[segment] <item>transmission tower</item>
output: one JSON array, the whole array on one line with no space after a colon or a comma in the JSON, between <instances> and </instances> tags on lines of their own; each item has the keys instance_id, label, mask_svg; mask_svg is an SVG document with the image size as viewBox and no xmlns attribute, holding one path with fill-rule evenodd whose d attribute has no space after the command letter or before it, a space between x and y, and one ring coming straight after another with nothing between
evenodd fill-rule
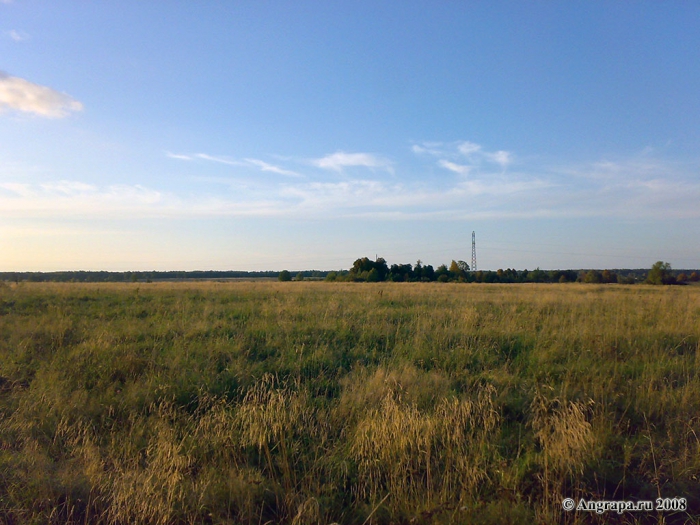
<instances>
[{"instance_id":1,"label":"transmission tower","mask_svg":"<svg viewBox=\"0 0 700 525\"><path fill-rule=\"evenodd\" d=\"M475 237L475 233L473 230L472 235L472 251L471 266L471 270L476 272L477 268L476 250Z\"/></svg>"}]
</instances>

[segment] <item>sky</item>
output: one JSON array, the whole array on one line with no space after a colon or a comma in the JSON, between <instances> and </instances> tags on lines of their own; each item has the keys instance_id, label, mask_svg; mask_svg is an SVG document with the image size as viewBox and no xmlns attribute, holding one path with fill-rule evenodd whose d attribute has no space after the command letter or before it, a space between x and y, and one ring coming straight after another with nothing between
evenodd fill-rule
<instances>
[{"instance_id":1,"label":"sky","mask_svg":"<svg viewBox=\"0 0 700 525\"><path fill-rule=\"evenodd\" d=\"M471 231L476 232L477 269L649 268L658 259L684 269L700 268L700 3L645 1L530 2L376 1L121 1L0 0L0 271L113 270L346 270L357 257L383 257L390 263L449 264L452 259L471 262Z\"/></svg>"}]
</instances>

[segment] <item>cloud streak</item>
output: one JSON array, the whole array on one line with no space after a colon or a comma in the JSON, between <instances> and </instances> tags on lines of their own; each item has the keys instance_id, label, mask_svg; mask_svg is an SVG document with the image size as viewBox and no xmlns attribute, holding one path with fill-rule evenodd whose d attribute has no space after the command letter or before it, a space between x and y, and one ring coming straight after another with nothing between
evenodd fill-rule
<instances>
[{"instance_id":1,"label":"cloud streak","mask_svg":"<svg viewBox=\"0 0 700 525\"><path fill-rule=\"evenodd\" d=\"M246 158L245 161L250 165L258 167L261 171L265 171L275 173L281 175L293 177L303 177L299 173L289 170L281 168L258 159Z\"/></svg>"},{"instance_id":2,"label":"cloud streak","mask_svg":"<svg viewBox=\"0 0 700 525\"><path fill-rule=\"evenodd\" d=\"M215 156L203 153L198 153L193 155L185 154L177 154L170 152L166 152L166 156L170 158L179 160L190 161L198 159L237 167L252 167L264 172L268 172L289 177L303 177L303 175L291 170L286 169L276 165L271 164L260 159L248 158L241 160L232 159L227 157Z\"/></svg>"},{"instance_id":3,"label":"cloud streak","mask_svg":"<svg viewBox=\"0 0 700 525\"><path fill-rule=\"evenodd\" d=\"M92 181L68 180L29 182L33 176L6 177L0 184L0 217L55 217L79 215L94 217L196 217L219 216L300 218L324 219L328 217L375 217L383 219L437 218L442 219L488 218L593 217L632 220L641 219L700 218L700 183L696 176L698 165L677 165L643 156L613 161L603 160L575 166L547 166L518 163L518 170L501 168L512 159L500 150L490 152L473 143L461 142L447 145L434 143L417 145L418 153L456 176L436 177L414 170L393 178L373 171L383 164L361 154L328 155L324 170L335 171L350 166L373 167L369 172L354 172L341 178L303 176L295 171L254 158L237 159L203 153L185 154L165 152L166 156L181 162L222 164L281 176L234 177L196 177L192 187L173 191L141 185L101 185Z\"/></svg>"},{"instance_id":4,"label":"cloud streak","mask_svg":"<svg viewBox=\"0 0 700 525\"><path fill-rule=\"evenodd\" d=\"M438 159L437 165L461 175L465 175L478 169L487 168L491 165L497 165L504 171L513 161L512 153L504 150L492 151L487 151L479 144L468 141L458 141L453 143L431 142L425 142L413 145L412 150L416 155L434 157Z\"/></svg>"},{"instance_id":5,"label":"cloud streak","mask_svg":"<svg viewBox=\"0 0 700 525\"><path fill-rule=\"evenodd\" d=\"M222 191L220 183L198 181L197 194L184 191L178 194L140 185L114 185L106 186L75 180L45 181L33 184L17 181L0 182L0 217L44 217L81 216L122 218L155 217L197 217L220 216L324 219L328 217L373 217L384 220L425 219L455 220L471 218L544 218L603 217L621 219L700 219L700 183L693 176L696 170L693 166L678 170L661 162L632 159L618 162L596 162L567 169L532 168L532 172L500 172L494 162L494 172L460 172L470 166L454 163L453 169L461 176L448 181L438 181L420 178L395 180L378 177L317 180L287 176L281 179L260 178ZM241 160L211 157L226 163L242 164L260 170L278 168L253 158ZM179 155L191 161L203 158L198 155Z\"/></svg>"},{"instance_id":6,"label":"cloud streak","mask_svg":"<svg viewBox=\"0 0 700 525\"><path fill-rule=\"evenodd\" d=\"M15 30L11 30L7 32L7 34L13 41L18 42L22 42L26 41L30 39L30 35L27 34L22 31Z\"/></svg>"},{"instance_id":7,"label":"cloud streak","mask_svg":"<svg viewBox=\"0 0 700 525\"><path fill-rule=\"evenodd\" d=\"M455 163L447 160L442 159L438 161L438 165L461 175L467 175L473 168L473 166L464 165Z\"/></svg>"},{"instance_id":8,"label":"cloud streak","mask_svg":"<svg viewBox=\"0 0 700 525\"><path fill-rule=\"evenodd\" d=\"M353 167L361 167L373 169L383 169L391 172L393 169L392 163L384 158L368 153L350 153L339 151L321 158L311 159L311 164L317 167L327 170L342 172L344 168Z\"/></svg>"},{"instance_id":9,"label":"cloud streak","mask_svg":"<svg viewBox=\"0 0 700 525\"><path fill-rule=\"evenodd\" d=\"M49 118L63 118L72 112L81 111L83 108L83 104L66 94L54 90L48 87L39 85L18 77L12 77L0 71L0 110L11 110L38 115Z\"/></svg>"}]
</instances>

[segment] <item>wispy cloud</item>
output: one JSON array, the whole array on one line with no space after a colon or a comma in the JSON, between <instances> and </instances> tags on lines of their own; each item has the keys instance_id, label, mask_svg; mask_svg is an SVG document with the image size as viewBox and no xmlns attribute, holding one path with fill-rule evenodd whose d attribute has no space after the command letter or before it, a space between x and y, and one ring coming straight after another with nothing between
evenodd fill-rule
<instances>
[{"instance_id":1,"label":"wispy cloud","mask_svg":"<svg viewBox=\"0 0 700 525\"><path fill-rule=\"evenodd\" d=\"M351 167L363 167L373 169L381 169L389 171L393 171L392 163L386 159L370 153L348 153L339 151L321 158L310 160L313 165L323 169L341 172L344 168Z\"/></svg>"},{"instance_id":2,"label":"wispy cloud","mask_svg":"<svg viewBox=\"0 0 700 525\"><path fill-rule=\"evenodd\" d=\"M464 165L455 163L447 160L442 159L438 161L438 165L461 175L467 175L473 168L473 166Z\"/></svg>"},{"instance_id":3,"label":"wispy cloud","mask_svg":"<svg viewBox=\"0 0 700 525\"><path fill-rule=\"evenodd\" d=\"M453 172L463 175L490 165L497 165L504 171L513 161L513 154L505 150L487 151L479 144L468 141L458 141L449 143L437 142L427 142L412 145L412 151L419 155L426 155L438 158L438 165Z\"/></svg>"},{"instance_id":4,"label":"wispy cloud","mask_svg":"<svg viewBox=\"0 0 700 525\"><path fill-rule=\"evenodd\" d=\"M443 143L439 142L424 142L420 144L414 144L412 147L412 151L417 154L421 155L426 154L434 156L443 156Z\"/></svg>"},{"instance_id":5,"label":"wispy cloud","mask_svg":"<svg viewBox=\"0 0 700 525\"><path fill-rule=\"evenodd\" d=\"M67 116L70 112L83 110L83 104L64 93L58 92L48 87L39 85L18 77L12 77L0 71L0 110L7 109L30 113L50 118L58 118Z\"/></svg>"},{"instance_id":6,"label":"wispy cloud","mask_svg":"<svg viewBox=\"0 0 700 525\"><path fill-rule=\"evenodd\" d=\"M170 158L175 159L189 161L193 160L193 157L190 155L181 154L177 154L170 152L166 152L166 156Z\"/></svg>"},{"instance_id":7,"label":"wispy cloud","mask_svg":"<svg viewBox=\"0 0 700 525\"><path fill-rule=\"evenodd\" d=\"M0 183L0 189L12 195L26 198L30 198L34 196L34 193L30 185L25 183L9 182L4 183Z\"/></svg>"},{"instance_id":8,"label":"wispy cloud","mask_svg":"<svg viewBox=\"0 0 700 525\"><path fill-rule=\"evenodd\" d=\"M233 166L242 167L252 167L264 172L269 172L289 177L302 177L304 176L294 171L283 168L269 163L259 159L247 158L239 160L221 156L213 156L205 153L189 154L178 154L166 152L167 157L179 160L190 161L197 159Z\"/></svg>"},{"instance_id":9,"label":"wispy cloud","mask_svg":"<svg viewBox=\"0 0 700 525\"><path fill-rule=\"evenodd\" d=\"M499 165L503 168L507 167L512 161L512 156L510 152L500 150L492 153L484 153L486 159Z\"/></svg>"},{"instance_id":10,"label":"wispy cloud","mask_svg":"<svg viewBox=\"0 0 700 525\"><path fill-rule=\"evenodd\" d=\"M166 208L178 203L179 199L165 196L162 192L139 185L116 184L101 188L95 185L78 181L61 180L33 185L24 183L0 183L0 216L42 217L63 216L88 216L97 217L110 216L115 217L156 215Z\"/></svg>"},{"instance_id":11,"label":"wispy cloud","mask_svg":"<svg viewBox=\"0 0 700 525\"><path fill-rule=\"evenodd\" d=\"M241 166L245 165L245 163L224 157L217 156L213 156L208 154L203 153L199 153L194 155L194 157L200 159L223 164L235 166Z\"/></svg>"},{"instance_id":12,"label":"wispy cloud","mask_svg":"<svg viewBox=\"0 0 700 525\"><path fill-rule=\"evenodd\" d=\"M97 187L93 184L89 184L77 181L73 181L61 180L62 181L43 183L39 186L43 191L49 193L49 194L54 193L71 196L72 195L79 195L92 194L97 191Z\"/></svg>"},{"instance_id":13,"label":"wispy cloud","mask_svg":"<svg viewBox=\"0 0 700 525\"><path fill-rule=\"evenodd\" d=\"M7 34L13 41L18 42L22 42L26 41L30 39L30 35L22 31L15 30L11 30L7 32Z\"/></svg>"},{"instance_id":14,"label":"wispy cloud","mask_svg":"<svg viewBox=\"0 0 700 525\"><path fill-rule=\"evenodd\" d=\"M472 142L466 141L458 143L457 148L460 154L465 156L469 156L475 153L480 152L482 148L481 145Z\"/></svg>"},{"instance_id":15,"label":"wispy cloud","mask_svg":"<svg viewBox=\"0 0 700 525\"><path fill-rule=\"evenodd\" d=\"M673 218L700 219L700 182L697 178L698 165L676 165L656 159L638 156L614 161L607 160L572 166L543 166L520 160L517 170L501 170L497 159L475 167L451 144L455 160L434 159L441 167L461 176L432 178L423 175L389 178L380 173L365 172L364 177L350 176L328 180L300 176L294 171L253 158L235 159L205 154L166 154L175 159L186 162L215 162L268 172L285 177L248 177L234 184L227 178L197 177L196 191L168 191L143 185L102 185L86 181L66 180L27 182L32 179L16 175L0 183L0 217L55 217L80 215L94 217L197 217L222 216L295 218L370 217L386 220L418 218L446 220L472 218L560 218L593 217L631 220L656 218L662 220ZM483 156L483 149L471 148L471 155ZM511 160L508 156L501 159L501 163Z\"/></svg>"},{"instance_id":16,"label":"wispy cloud","mask_svg":"<svg viewBox=\"0 0 700 525\"><path fill-rule=\"evenodd\" d=\"M282 175L294 177L302 177L302 175L296 172L279 167L268 163L258 159L247 158L243 160L253 166L259 167L263 171L271 172Z\"/></svg>"}]
</instances>

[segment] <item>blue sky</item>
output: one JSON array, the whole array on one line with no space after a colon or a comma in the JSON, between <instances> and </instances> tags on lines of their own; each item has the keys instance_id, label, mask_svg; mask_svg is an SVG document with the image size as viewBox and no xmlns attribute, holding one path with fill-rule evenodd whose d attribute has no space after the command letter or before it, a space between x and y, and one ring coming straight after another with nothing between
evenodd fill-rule
<instances>
[{"instance_id":1,"label":"blue sky","mask_svg":"<svg viewBox=\"0 0 700 525\"><path fill-rule=\"evenodd\" d=\"M639 268L663 259L676 268L700 268L700 4L693 2L216 2L154 1L86 2L0 0L0 270L347 269L356 257L380 255L391 263L423 261L434 265L471 257L471 231L476 231L479 268Z\"/></svg>"}]
</instances>

